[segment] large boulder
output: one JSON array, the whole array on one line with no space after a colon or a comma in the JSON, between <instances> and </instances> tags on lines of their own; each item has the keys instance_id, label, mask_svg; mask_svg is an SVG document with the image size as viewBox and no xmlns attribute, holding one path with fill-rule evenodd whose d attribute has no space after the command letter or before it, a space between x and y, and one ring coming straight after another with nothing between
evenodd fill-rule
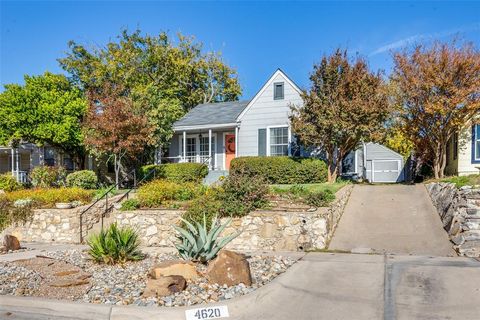
<instances>
[{"instance_id":1,"label":"large boulder","mask_svg":"<svg viewBox=\"0 0 480 320\"><path fill-rule=\"evenodd\" d=\"M216 283L222 285L233 286L242 283L248 286L252 285L252 280L250 271L250 267L245 255L226 250L222 250L215 259L210 262L207 268L207 276L210 283Z\"/></svg>"},{"instance_id":2,"label":"large boulder","mask_svg":"<svg viewBox=\"0 0 480 320\"><path fill-rule=\"evenodd\" d=\"M11 235L5 235L4 240L4 246L6 251L10 251L11 250L13 251L21 249L21 246L19 241L15 236Z\"/></svg>"},{"instance_id":3,"label":"large boulder","mask_svg":"<svg viewBox=\"0 0 480 320\"><path fill-rule=\"evenodd\" d=\"M154 279L159 279L160 277L176 275L181 276L187 280L193 280L198 279L199 275L194 264L193 263L180 260L174 260L162 262L156 265L152 268L150 272L150 276Z\"/></svg>"},{"instance_id":4,"label":"large boulder","mask_svg":"<svg viewBox=\"0 0 480 320\"><path fill-rule=\"evenodd\" d=\"M176 275L170 276L161 276L155 279L147 279L146 287L143 293L143 297L161 297L166 296L182 291L186 288L186 281L184 277Z\"/></svg>"}]
</instances>

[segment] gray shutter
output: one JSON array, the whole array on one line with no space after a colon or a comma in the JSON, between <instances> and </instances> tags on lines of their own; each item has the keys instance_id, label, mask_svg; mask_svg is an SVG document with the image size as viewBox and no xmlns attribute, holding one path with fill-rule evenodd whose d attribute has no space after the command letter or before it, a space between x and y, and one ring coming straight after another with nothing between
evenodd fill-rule
<instances>
[{"instance_id":1,"label":"gray shutter","mask_svg":"<svg viewBox=\"0 0 480 320\"><path fill-rule=\"evenodd\" d=\"M266 156L266 129L258 129L258 156Z\"/></svg>"}]
</instances>

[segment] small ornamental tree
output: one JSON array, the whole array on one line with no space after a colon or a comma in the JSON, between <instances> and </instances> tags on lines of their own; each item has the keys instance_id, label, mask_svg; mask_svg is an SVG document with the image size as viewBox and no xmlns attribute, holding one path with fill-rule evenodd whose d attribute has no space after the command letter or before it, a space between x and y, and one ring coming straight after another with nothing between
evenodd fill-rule
<instances>
[{"instance_id":1,"label":"small ornamental tree","mask_svg":"<svg viewBox=\"0 0 480 320\"><path fill-rule=\"evenodd\" d=\"M421 157L424 163L432 163L432 167L435 178L443 178L446 164L446 148L448 140L463 127L471 121L480 110L480 52L470 44L459 46L454 42L448 44L436 42L430 48L419 44L411 51L405 50L394 55L395 68L391 78L392 82L397 88L397 103L401 110L403 134L415 145L415 154Z\"/></svg>"},{"instance_id":2,"label":"small ornamental tree","mask_svg":"<svg viewBox=\"0 0 480 320\"><path fill-rule=\"evenodd\" d=\"M119 181L119 174L122 167L122 160L127 156L131 156L138 152L142 152L145 148L153 143L153 128L149 123L145 116L135 113L131 99L124 95L124 91L121 87L108 83L103 86L101 90L90 90L88 94L89 107L85 121L84 133L86 146L95 152L110 155L109 160L113 157L114 163L115 179L118 189Z\"/></svg>"},{"instance_id":3,"label":"small ornamental tree","mask_svg":"<svg viewBox=\"0 0 480 320\"><path fill-rule=\"evenodd\" d=\"M340 172L342 161L346 155L357 147L361 140L375 140L379 138L389 114L389 110L381 74L369 72L367 62L358 56L353 62L348 59L347 52L337 49L332 55L323 57L320 63L314 66L314 70L310 77L311 89L302 94L304 106L291 106L292 112L290 118L293 131L303 145L314 148L320 148L325 151L328 165L328 182L334 182Z\"/></svg>"}]
</instances>

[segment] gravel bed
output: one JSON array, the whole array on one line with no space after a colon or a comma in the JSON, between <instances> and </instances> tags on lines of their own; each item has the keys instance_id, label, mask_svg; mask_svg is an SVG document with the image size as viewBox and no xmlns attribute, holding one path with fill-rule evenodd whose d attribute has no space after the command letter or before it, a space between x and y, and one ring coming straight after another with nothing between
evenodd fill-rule
<instances>
[{"instance_id":1,"label":"gravel bed","mask_svg":"<svg viewBox=\"0 0 480 320\"><path fill-rule=\"evenodd\" d=\"M242 284L229 287L216 284L209 284L204 276L194 281L188 282L187 287L184 291L160 298L143 298L142 294L145 288L148 272L157 262L178 259L176 255L163 253L157 254L151 254L144 260L137 262L130 262L122 266L99 265L89 260L86 253L76 250L68 250L66 251L47 252L43 255L53 258L66 261L83 269L92 275L90 279L92 286L89 291L84 294L82 300L90 303L124 305L132 304L142 306L187 306L205 302L213 302L231 299L249 293L266 284L288 269L296 260L291 258L278 256L252 256L248 258L250 265L253 285L248 287ZM2 263L0 267L0 294L27 295L38 286L42 278L33 271L8 263ZM199 264L196 269L201 273L206 270L206 266Z\"/></svg>"}]
</instances>

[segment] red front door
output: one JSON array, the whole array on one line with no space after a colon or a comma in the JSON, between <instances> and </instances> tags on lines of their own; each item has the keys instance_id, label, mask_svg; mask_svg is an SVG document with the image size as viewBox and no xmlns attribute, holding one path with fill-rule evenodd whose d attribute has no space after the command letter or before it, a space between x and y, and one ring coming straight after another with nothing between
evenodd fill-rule
<instances>
[{"instance_id":1,"label":"red front door","mask_svg":"<svg viewBox=\"0 0 480 320\"><path fill-rule=\"evenodd\" d=\"M226 134L225 137L225 164L227 170L231 169L230 168L230 164L232 159L235 158L235 147L236 149L235 142L235 135L233 134Z\"/></svg>"}]
</instances>

